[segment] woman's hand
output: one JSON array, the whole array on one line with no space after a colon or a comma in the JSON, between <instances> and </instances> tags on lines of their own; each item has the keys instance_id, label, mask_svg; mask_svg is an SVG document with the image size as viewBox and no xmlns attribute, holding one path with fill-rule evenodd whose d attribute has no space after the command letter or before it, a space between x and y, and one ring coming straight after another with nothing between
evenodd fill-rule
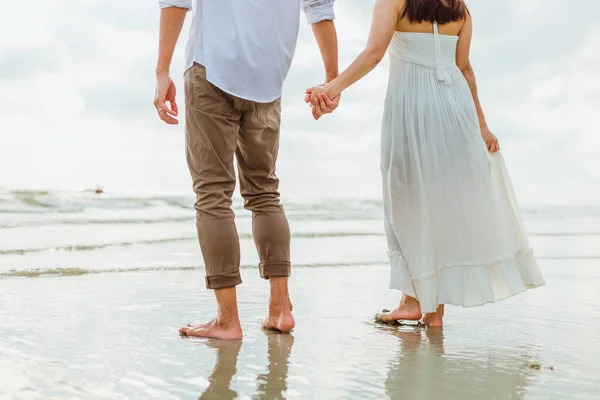
<instances>
[{"instance_id":1,"label":"woman's hand","mask_svg":"<svg viewBox=\"0 0 600 400\"><path fill-rule=\"evenodd\" d=\"M486 125L482 126L481 127L481 135L486 144L487 147L489 152L493 153L498 152L500 148L499 143L497 138Z\"/></svg>"},{"instance_id":2,"label":"woman's hand","mask_svg":"<svg viewBox=\"0 0 600 400\"><path fill-rule=\"evenodd\" d=\"M340 99L340 95L332 99L331 99L327 93L325 85L318 85L320 86L313 87L306 90L304 99L306 103L310 103L312 109L312 113L315 120L318 120L322 115L326 114L331 113L336 109L339 104Z\"/></svg>"}]
</instances>

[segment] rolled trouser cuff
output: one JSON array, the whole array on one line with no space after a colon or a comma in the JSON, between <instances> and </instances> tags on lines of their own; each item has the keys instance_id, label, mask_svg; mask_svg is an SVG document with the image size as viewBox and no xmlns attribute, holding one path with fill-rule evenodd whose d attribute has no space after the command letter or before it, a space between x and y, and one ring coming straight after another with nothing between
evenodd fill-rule
<instances>
[{"instance_id":1,"label":"rolled trouser cuff","mask_svg":"<svg viewBox=\"0 0 600 400\"><path fill-rule=\"evenodd\" d=\"M236 272L222 274L209 276L205 276L206 287L213 290L234 287L242 283L240 272L236 270Z\"/></svg>"},{"instance_id":2,"label":"rolled trouser cuff","mask_svg":"<svg viewBox=\"0 0 600 400\"><path fill-rule=\"evenodd\" d=\"M289 277L291 274L291 262L279 261L262 261L259 265L260 276L265 279L269 279L269 277Z\"/></svg>"}]
</instances>

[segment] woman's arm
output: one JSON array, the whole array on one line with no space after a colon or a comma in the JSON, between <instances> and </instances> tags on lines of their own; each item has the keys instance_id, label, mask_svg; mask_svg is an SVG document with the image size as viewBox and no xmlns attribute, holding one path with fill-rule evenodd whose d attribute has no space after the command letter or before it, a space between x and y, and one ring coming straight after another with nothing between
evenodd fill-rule
<instances>
[{"instance_id":1,"label":"woman's arm","mask_svg":"<svg viewBox=\"0 0 600 400\"><path fill-rule=\"evenodd\" d=\"M456 57L457 65L463 74L469 86L474 102L476 109L482 136L490 152L495 152L499 150L499 146L497 138L488 128L481 104L479 99L475 76L469 57L472 37L472 18L468 15L458 35L457 53Z\"/></svg>"},{"instance_id":2,"label":"woman's arm","mask_svg":"<svg viewBox=\"0 0 600 400\"><path fill-rule=\"evenodd\" d=\"M311 94L311 102L314 103L317 92L324 92L331 99L337 97L345 89L369 73L383 58L394 33L398 20L399 15L398 4L398 0L377 0L375 4L373 16L368 42L366 47L348 68L322 89L316 87Z\"/></svg>"},{"instance_id":3,"label":"woman's arm","mask_svg":"<svg viewBox=\"0 0 600 400\"><path fill-rule=\"evenodd\" d=\"M472 19L468 15L458 35L459 38L457 46L457 65L463 74L469 85L473 98L475 104L480 125L485 127L486 123L485 118L479 99L474 72L470 62L470 49L472 37Z\"/></svg>"}]
</instances>

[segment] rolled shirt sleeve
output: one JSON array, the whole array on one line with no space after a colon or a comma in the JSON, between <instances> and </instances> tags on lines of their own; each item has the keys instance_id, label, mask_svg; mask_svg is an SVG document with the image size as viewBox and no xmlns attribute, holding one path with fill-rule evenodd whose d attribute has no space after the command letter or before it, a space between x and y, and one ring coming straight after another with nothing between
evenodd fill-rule
<instances>
[{"instance_id":1,"label":"rolled shirt sleeve","mask_svg":"<svg viewBox=\"0 0 600 400\"><path fill-rule=\"evenodd\" d=\"M335 0L301 0L302 6L309 24L314 24L326 20L335 20L334 8L334 4Z\"/></svg>"},{"instance_id":2,"label":"rolled shirt sleeve","mask_svg":"<svg viewBox=\"0 0 600 400\"><path fill-rule=\"evenodd\" d=\"M187 9L188 11L192 9L192 0L159 0L159 5L161 9L172 7L176 7L183 8Z\"/></svg>"}]
</instances>

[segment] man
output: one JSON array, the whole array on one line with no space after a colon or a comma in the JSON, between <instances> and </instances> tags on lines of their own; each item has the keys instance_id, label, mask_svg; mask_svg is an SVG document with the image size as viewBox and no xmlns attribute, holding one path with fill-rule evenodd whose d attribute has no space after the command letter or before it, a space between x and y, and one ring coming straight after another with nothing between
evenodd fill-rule
<instances>
[{"instance_id":1,"label":"man","mask_svg":"<svg viewBox=\"0 0 600 400\"><path fill-rule=\"evenodd\" d=\"M235 187L234 154L237 159L241 194L246 208L253 213L253 236L260 257L259 274L270 282L269 312L264 322L264 328L288 332L295 326L288 294L288 279L291 270L289 225L279 199L278 180L275 174L280 128L280 100L283 83L289 70L297 40L301 5L311 25L323 58L327 82L338 75L338 53L332 0L160 0L161 14L156 97L154 103L160 118L168 124L177 124L178 108L175 98L176 90L169 73L173 52L187 12L195 6L186 53L185 94L186 120L186 156L196 195L197 231L206 270L206 286L214 291L218 305L217 317L206 324L195 326L189 325L180 329L182 335L232 339L240 339L242 335L237 306L236 285L240 284L240 247L231 204ZM315 120L337 107L338 99L324 100L312 109Z\"/></svg>"}]
</instances>

